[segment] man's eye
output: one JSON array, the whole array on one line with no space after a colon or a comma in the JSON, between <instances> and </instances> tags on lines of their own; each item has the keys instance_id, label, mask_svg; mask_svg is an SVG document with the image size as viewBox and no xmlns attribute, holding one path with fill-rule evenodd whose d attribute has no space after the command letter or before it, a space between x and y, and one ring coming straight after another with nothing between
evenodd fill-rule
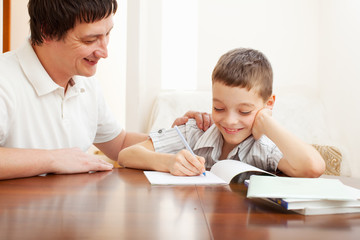
<instances>
[{"instance_id":1,"label":"man's eye","mask_svg":"<svg viewBox=\"0 0 360 240\"><path fill-rule=\"evenodd\" d=\"M87 44L91 44L95 42L97 40L85 40L83 41Z\"/></svg>"}]
</instances>

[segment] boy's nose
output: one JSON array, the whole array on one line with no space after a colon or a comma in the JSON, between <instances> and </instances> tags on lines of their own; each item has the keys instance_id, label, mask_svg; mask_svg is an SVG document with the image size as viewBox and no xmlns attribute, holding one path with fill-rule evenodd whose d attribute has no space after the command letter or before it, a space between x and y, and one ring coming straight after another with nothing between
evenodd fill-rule
<instances>
[{"instance_id":1,"label":"boy's nose","mask_svg":"<svg viewBox=\"0 0 360 240\"><path fill-rule=\"evenodd\" d=\"M237 115L238 114L231 113L227 114L227 115L225 119L225 122L229 125L237 124L239 121L239 119Z\"/></svg>"}]
</instances>

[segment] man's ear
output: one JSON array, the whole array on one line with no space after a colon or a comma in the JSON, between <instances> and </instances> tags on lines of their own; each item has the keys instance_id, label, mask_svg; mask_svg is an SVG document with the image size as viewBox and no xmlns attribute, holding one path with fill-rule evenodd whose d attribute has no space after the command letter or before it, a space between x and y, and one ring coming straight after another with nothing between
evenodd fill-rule
<instances>
[{"instance_id":1,"label":"man's ear","mask_svg":"<svg viewBox=\"0 0 360 240\"><path fill-rule=\"evenodd\" d=\"M275 103L275 96L273 93L266 102L265 105L265 107L270 109L272 110Z\"/></svg>"}]
</instances>

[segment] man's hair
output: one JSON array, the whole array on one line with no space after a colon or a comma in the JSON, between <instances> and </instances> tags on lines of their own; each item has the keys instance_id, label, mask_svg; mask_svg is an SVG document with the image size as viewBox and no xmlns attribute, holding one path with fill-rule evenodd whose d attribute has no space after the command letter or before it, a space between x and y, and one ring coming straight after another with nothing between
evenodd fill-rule
<instances>
[{"instance_id":1,"label":"man's hair","mask_svg":"<svg viewBox=\"0 0 360 240\"><path fill-rule=\"evenodd\" d=\"M212 75L212 83L218 82L231 87L241 87L249 90L253 89L257 91L260 97L265 101L271 96L272 92L273 78L272 66L265 56L265 55L258 51L253 49L239 48L230 51L221 56L214 69Z\"/></svg>"},{"instance_id":2,"label":"man's hair","mask_svg":"<svg viewBox=\"0 0 360 240\"><path fill-rule=\"evenodd\" d=\"M80 23L84 22L88 23L92 23L105 18L116 12L117 8L117 4L116 0L29 0L28 5L28 10L30 18L31 43L34 45L41 45L46 37L55 40L60 40L64 38L69 30L75 27L76 23Z\"/></svg>"}]
</instances>

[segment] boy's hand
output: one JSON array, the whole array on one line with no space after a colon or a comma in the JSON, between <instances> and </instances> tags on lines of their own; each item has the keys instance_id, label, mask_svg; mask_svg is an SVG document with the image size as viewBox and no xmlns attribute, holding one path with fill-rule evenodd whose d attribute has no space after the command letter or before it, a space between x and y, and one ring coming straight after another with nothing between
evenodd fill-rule
<instances>
[{"instance_id":1,"label":"boy's hand","mask_svg":"<svg viewBox=\"0 0 360 240\"><path fill-rule=\"evenodd\" d=\"M256 140L258 140L264 133L265 135L265 124L268 119L271 118L272 114L272 110L269 108L262 108L264 109L259 110L256 115L255 118L252 128L252 134L255 139Z\"/></svg>"},{"instance_id":2,"label":"boy's hand","mask_svg":"<svg viewBox=\"0 0 360 240\"><path fill-rule=\"evenodd\" d=\"M185 150L182 150L176 154L172 160L171 164L170 162L169 170L171 174L181 176L193 176L202 174L205 170L205 160L203 157L197 156L193 156L189 151Z\"/></svg>"},{"instance_id":3,"label":"boy's hand","mask_svg":"<svg viewBox=\"0 0 360 240\"><path fill-rule=\"evenodd\" d=\"M190 118L194 118L196 121L198 128L204 131L206 131L213 123L211 116L211 114L204 112L203 112L187 111L183 117L181 117L177 118L172 125L172 127L181 125L185 124L188 120Z\"/></svg>"}]
</instances>

